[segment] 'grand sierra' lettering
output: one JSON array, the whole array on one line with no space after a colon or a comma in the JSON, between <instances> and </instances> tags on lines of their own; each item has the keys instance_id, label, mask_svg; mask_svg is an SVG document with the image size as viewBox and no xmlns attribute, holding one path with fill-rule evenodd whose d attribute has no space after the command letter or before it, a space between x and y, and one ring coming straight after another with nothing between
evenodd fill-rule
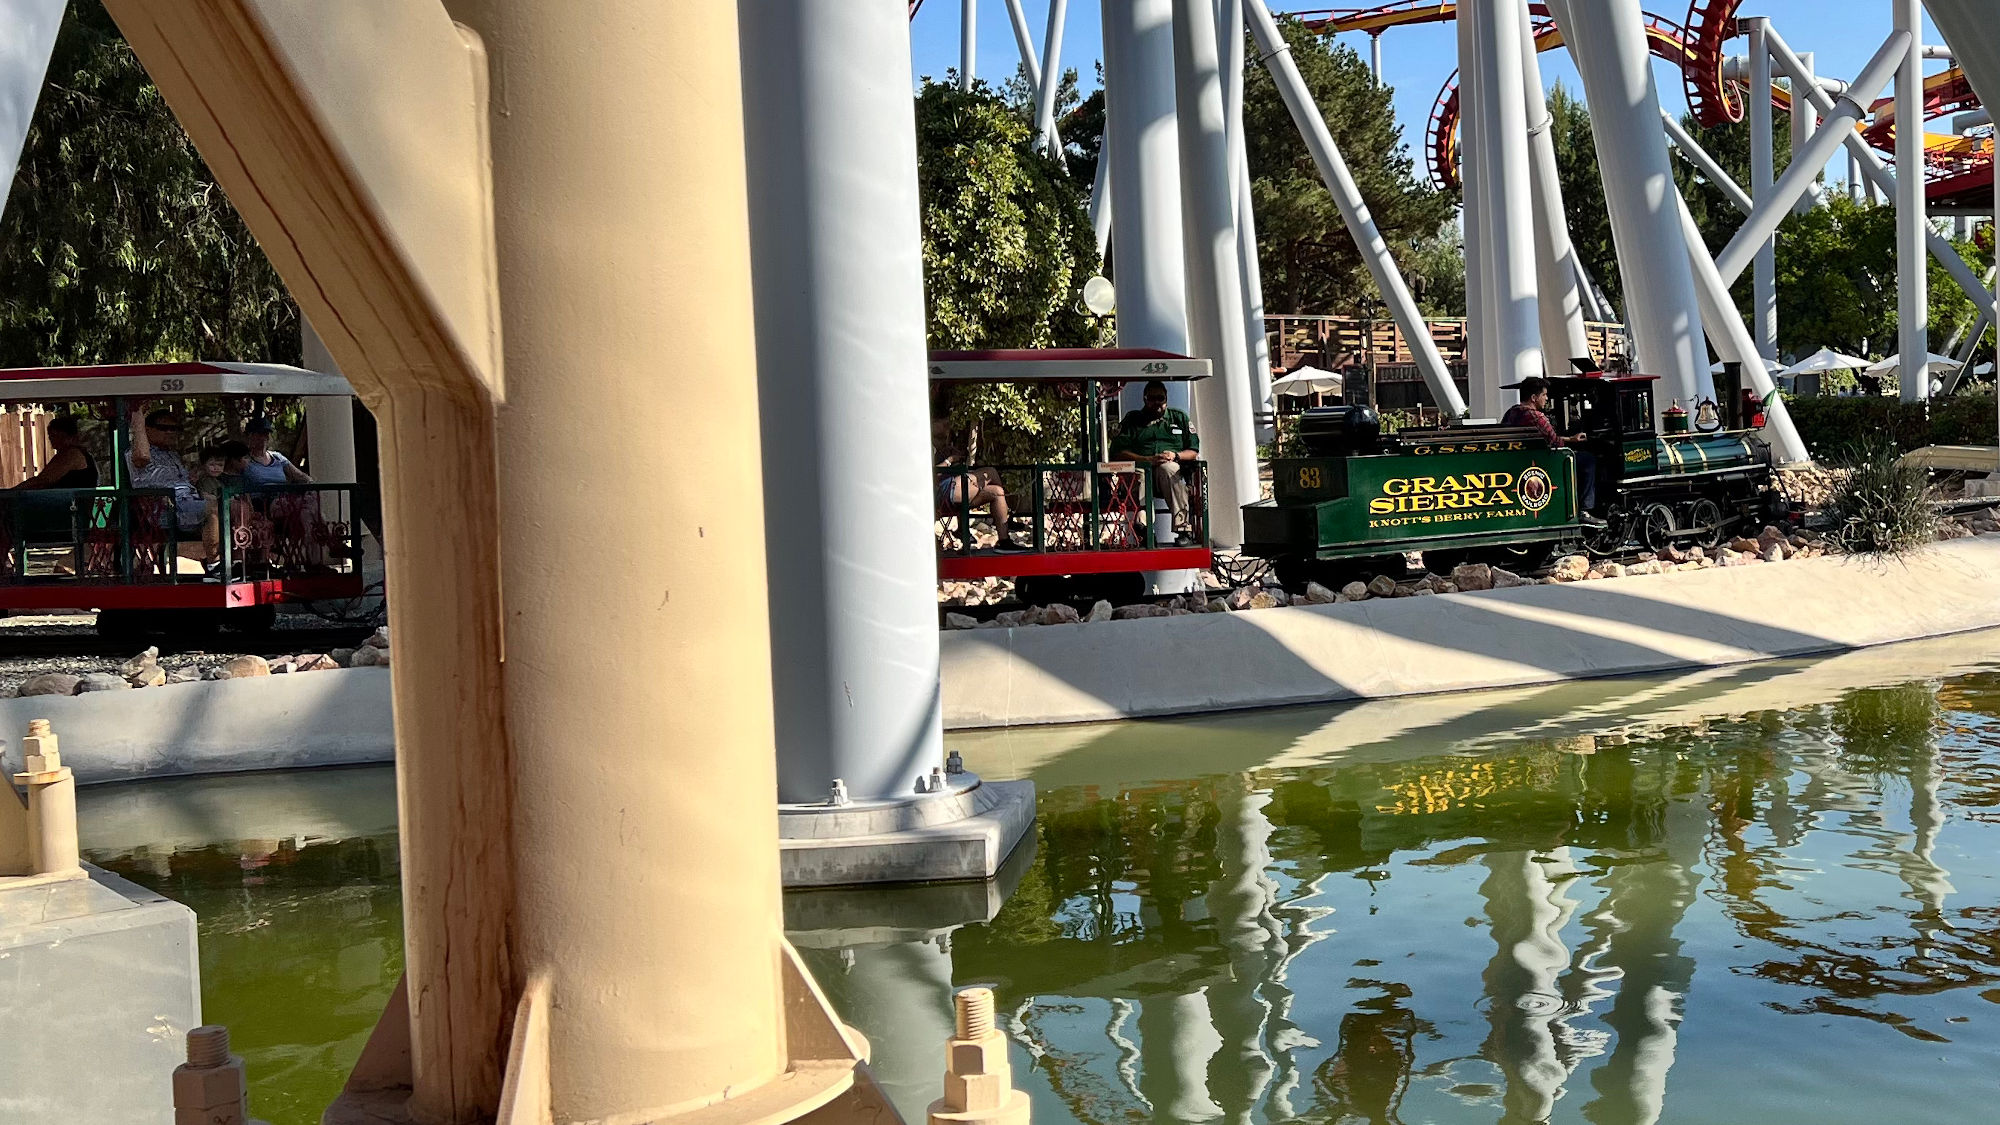
<instances>
[{"instance_id":1,"label":"'grand sierra' lettering","mask_svg":"<svg viewBox=\"0 0 2000 1125\"><path fill-rule=\"evenodd\" d=\"M1372 515L1506 507L1516 505L1519 499L1514 495L1515 475L1505 472L1467 473L1439 478L1430 476L1390 478L1382 483L1383 495L1371 498L1368 511Z\"/></svg>"}]
</instances>

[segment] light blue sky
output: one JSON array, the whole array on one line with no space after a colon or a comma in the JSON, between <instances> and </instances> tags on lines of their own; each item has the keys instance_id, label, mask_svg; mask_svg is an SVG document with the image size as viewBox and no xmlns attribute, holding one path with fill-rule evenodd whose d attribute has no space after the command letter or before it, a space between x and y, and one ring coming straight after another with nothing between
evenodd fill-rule
<instances>
[{"instance_id":1,"label":"light blue sky","mask_svg":"<svg viewBox=\"0 0 2000 1125\"><path fill-rule=\"evenodd\" d=\"M1738 16L1765 16L1796 51L1814 53L1817 72L1834 77L1853 78L1891 30L1891 8L1887 0L1746 0ZM1395 108L1407 142L1415 150L1440 89L1456 68L1456 41L1453 26L1447 23L1396 28L1383 35L1384 78L1395 88ZM939 77L959 63L960 0L927 0L912 24L915 73ZM978 76L998 81L1013 73L1019 60L1004 0L978 0ZM1094 87L1093 64L1100 54L1099 0L1070 0L1062 64L1077 69L1086 90ZM1663 106L1677 115L1685 109L1684 87L1677 70L1657 61L1655 67ZM1542 54L1544 82L1560 81L1573 90L1581 88L1564 51ZM1038 52L1049 0L1023 0ZM1647 9L1677 25L1687 18L1684 1ZM1305 11L1330 5L1269 0L1274 11ZM1340 38L1366 57L1367 36L1353 33ZM1935 29L1926 19L1926 42L1940 42ZM1837 176L1844 176L1844 159L1838 158L1831 167ZM1945 64L1930 63L1930 72Z\"/></svg>"}]
</instances>

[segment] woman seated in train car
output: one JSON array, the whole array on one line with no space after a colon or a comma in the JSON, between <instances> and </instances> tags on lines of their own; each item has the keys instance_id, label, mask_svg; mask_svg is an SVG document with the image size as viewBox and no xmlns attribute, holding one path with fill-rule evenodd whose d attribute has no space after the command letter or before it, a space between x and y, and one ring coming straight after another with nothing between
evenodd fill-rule
<instances>
[{"instance_id":1,"label":"woman seated in train car","mask_svg":"<svg viewBox=\"0 0 2000 1125\"><path fill-rule=\"evenodd\" d=\"M72 493L50 494L60 490L95 489L99 483L98 467L94 457L84 445L77 419L73 415L61 414L48 421L46 433L53 452L39 472L10 489L27 494L16 502L18 528L30 542L66 541L75 535Z\"/></svg>"},{"instance_id":2,"label":"woman seated in train car","mask_svg":"<svg viewBox=\"0 0 2000 1125\"><path fill-rule=\"evenodd\" d=\"M33 491L57 489L87 489L99 487L99 476L96 460L84 445L77 420L73 415L61 414L50 419L45 430L53 452L43 467L37 474L14 486L14 490Z\"/></svg>"},{"instance_id":3,"label":"woman seated in train car","mask_svg":"<svg viewBox=\"0 0 2000 1125\"><path fill-rule=\"evenodd\" d=\"M269 418L260 417L252 419L245 425L243 443L247 448L247 458L241 473L245 485L251 487L313 483L313 479L283 454L269 448L274 426Z\"/></svg>"},{"instance_id":4,"label":"woman seated in train car","mask_svg":"<svg viewBox=\"0 0 2000 1125\"><path fill-rule=\"evenodd\" d=\"M967 465L966 450L952 438L948 421L941 417L932 421L933 447L937 468L947 469L964 466L960 471L941 474L936 485L937 506L942 515L969 514L982 508L988 510L996 529L997 540L994 549L1005 552L1029 550L1011 534L1011 512L1006 491L999 473L993 468Z\"/></svg>"}]
</instances>

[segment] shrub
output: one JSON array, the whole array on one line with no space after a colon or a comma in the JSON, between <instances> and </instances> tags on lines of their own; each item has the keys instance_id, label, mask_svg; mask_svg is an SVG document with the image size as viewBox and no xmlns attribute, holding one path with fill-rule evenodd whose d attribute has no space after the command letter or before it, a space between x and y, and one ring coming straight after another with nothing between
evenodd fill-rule
<instances>
[{"instance_id":1,"label":"shrub","mask_svg":"<svg viewBox=\"0 0 2000 1125\"><path fill-rule=\"evenodd\" d=\"M1848 471L1846 478L1835 485L1825 512L1835 520L1832 536L1849 552L1900 553L1933 541L1939 524L1925 469L1903 463L1898 445L1883 434L1874 434L1848 445L1837 464Z\"/></svg>"},{"instance_id":2,"label":"shrub","mask_svg":"<svg viewBox=\"0 0 2000 1125\"><path fill-rule=\"evenodd\" d=\"M1817 458L1838 458L1856 440L1870 435L1888 437L1900 452L1935 444L1993 444L1996 431L1995 403L1992 391L1974 394L1961 393L1929 404L1906 404L1889 397L1828 397L1786 398L1786 406L1808 450Z\"/></svg>"}]
</instances>

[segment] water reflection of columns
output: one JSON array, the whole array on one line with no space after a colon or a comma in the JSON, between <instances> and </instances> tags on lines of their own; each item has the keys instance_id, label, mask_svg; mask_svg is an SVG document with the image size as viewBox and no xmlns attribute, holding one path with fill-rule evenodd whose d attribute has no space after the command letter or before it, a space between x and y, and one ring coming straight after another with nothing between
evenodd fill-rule
<instances>
[{"instance_id":1,"label":"water reflection of columns","mask_svg":"<svg viewBox=\"0 0 2000 1125\"><path fill-rule=\"evenodd\" d=\"M1911 801L1909 816L1913 833L1905 860L1900 864L1905 882L1912 894L1923 906L1918 927L1927 940L1931 929L1942 924L1945 900L1955 889L1949 881L1949 872L1933 860L1935 844L1945 816L1939 794L1942 773L1935 747L1922 750L1910 773Z\"/></svg>"},{"instance_id":2,"label":"water reflection of columns","mask_svg":"<svg viewBox=\"0 0 2000 1125\"><path fill-rule=\"evenodd\" d=\"M1673 932L1694 900L1698 879L1693 870L1701 859L1708 811L1696 801L1668 798L1661 812L1660 855L1621 857L1603 878L1605 898L1583 921L1592 946L1603 951L1598 963L1621 974L1622 980L1604 1020L1617 1037L1610 1058L1590 1076L1599 1096L1583 1109L1584 1118L1604 1125L1652 1125L1662 1114L1667 1074L1674 1060L1681 1004L1693 974L1694 961L1682 954Z\"/></svg>"},{"instance_id":3,"label":"water reflection of columns","mask_svg":"<svg viewBox=\"0 0 2000 1125\"><path fill-rule=\"evenodd\" d=\"M1490 874L1480 887L1497 950L1483 976L1492 1031L1484 1048L1506 1077L1506 1121L1540 1122L1548 1119L1570 1071L1557 1049L1557 1027L1566 1008L1558 990L1558 977L1570 966L1570 954L1561 934L1579 904L1565 893L1561 879L1575 871L1566 847L1548 853L1496 852L1483 857Z\"/></svg>"},{"instance_id":4,"label":"water reflection of columns","mask_svg":"<svg viewBox=\"0 0 2000 1125\"><path fill-rule=\"evenodd\" d=\"M1264 1043L1273 1008L1261 992L1283 950L1283 927L1274 912L1278 889L1269 875L1271 822L1263 813L1272 795L1253 789L1246 776L1227 783L1217 795L1220 816L1216 845L1222 876L1210 887L1205 905L1231 963L1230 978L1210 988L1216 1028L1224 1045L1211 1064L1210 1087L1232 1121L1248 1122L1271 1081L1275 1068Z\"/></svg>"},{"instance_id":5,"label":"water reflection of columns","mask_svg":"<svg viewBox=\"0 0 2000 1125\"><path fill-rule=\"evenodd\" d=\"M1140 1083L1142 1094L1154 1109L1154 1123L1201 1122L1221 1116L1223 1109L1213 1101L1208 1092L1208 1066L1223 1042L1213 1025L1208 996L1204 990L1190 993L1147 997L1142 1002L1137 1022L1144 1053L1144 1068Z\"/></svg>"},{"instance_id":6,"label":"water reflection of columns","mask_svg":"<svg viewBox=\"0 0 2000 1125\"><path fill-rule=\"evenodd\" d=\"M943 937L924 940L848 946L837 951L801 950L810 967L844 1020L866 1035L872 1049L870 1065L874 1078L906 1122L921 1122L941 1089L944 1045L953 1033L952 961Z\"/></svg>"},{"instance_id":7,"label":"water reflection of columns","mask_svg":"<svg viewBox=\"0 0 2000 1125\"><path fill-rule=\"evenodd\" d=\"M1281 954L1270 972L1269 987L1271 1009L1267 1042L1275 1063L1276 1075L1270 1089L1268 1119L1289 1120L1296 1115L1291 1099L1303 1081L1303 1071L1296 1058L1300 1049L1319 1046L1319 1041L1299 1027L1290 1017L1295 996L1288 983L1290 965L1309 948L1330 935L1313 929L1315 922L1335 912L1330 907L1302 905L1324 893L1325 873L1316 875L1297 889L1294 897L1282 906L1274 905L1273 912L1283 927Z\"/></svg>"}]
</instances>

